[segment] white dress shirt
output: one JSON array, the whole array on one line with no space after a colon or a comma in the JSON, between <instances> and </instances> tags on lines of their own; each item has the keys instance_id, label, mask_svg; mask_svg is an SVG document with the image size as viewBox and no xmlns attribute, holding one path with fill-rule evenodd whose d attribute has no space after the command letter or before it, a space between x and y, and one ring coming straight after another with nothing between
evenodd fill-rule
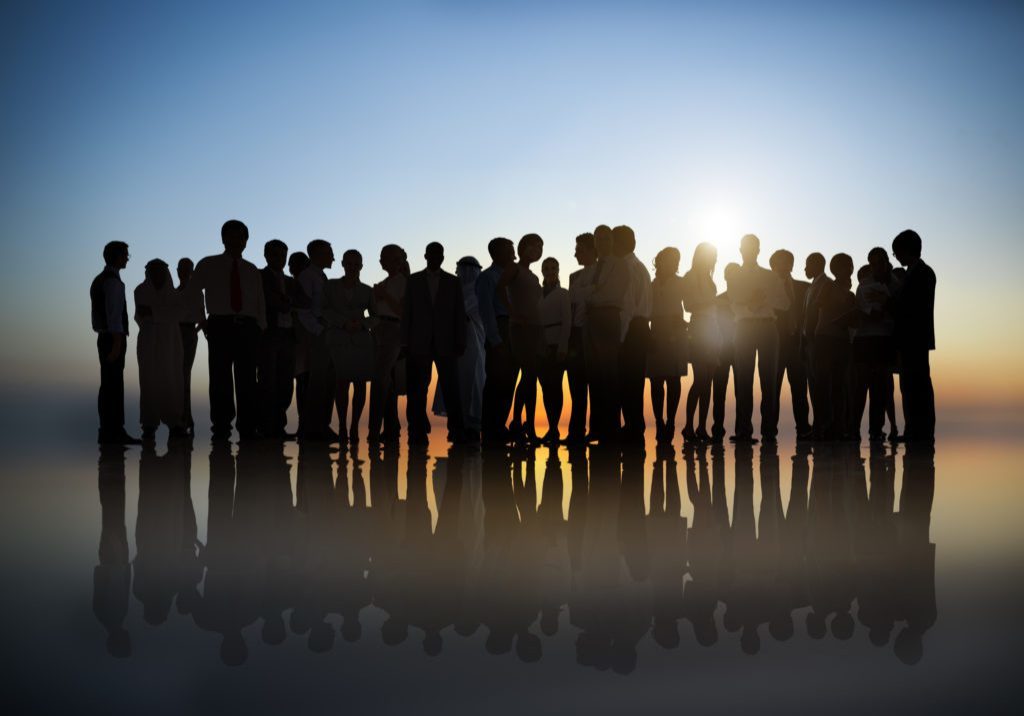
<instances>
[{"instance_id":1,"label":"white dress shirt","mask_svg":"<svg viewBox=\"0 0 1024 716\"><path fill-rule=\"evenodd\" d=\"M790 307L790 301L781 279L773 272L755 264L741 266L736 282L736 291L730 290L730 297L733 303L733 310L737 321L756 319L775 319L775 311L785 311Z\"/></svg>"},{"instance_id":2,"label":"white dress shirt","mask_svg":"<svg viewBox=\"0 0 1024 716\"><path fill-rule=\"evenodd\" d=\"M206 257L199 261L189 282L189 289L194 292L203 291L205 296L205 305L208 316L243 316L255 319L263 330L266 326L266 314L261 275L258 268L253 264L241 258L237 259L240 279L242 303L240 311L234 311L231 304L231 287L232 265L236 259L225 252L221 254Z\"/></svg>"},{"instance_id":3,"label":"white dress shirt","mask_svg":"<svg viewBox=\"0 0 1024 716\"><path fill-rule=\"evenodd\" d=\"M626 295L630 288L630 270L623 258L615 256L606 256L599 259L595 266L593 277L593 287L589 294L587 305L597 308L614 308L622 311L626 300Z\"/></svg>"},{"instance_id":4,"label":"white dress shirt","mask_svg":"<svg viewBox=\"0 0 1024 716\"><path fill-rule=\"evenodd\" d=\"M572 313L572 323L573 327L581 328L585 324L586 310L586 305L590 293L593 289L593 283L596 267L596 263L580 269L570 274L568 290Z\"/></svg>"},{"instance_id":5,"label":"white dress shirt","mask_svg":"<svg viewBox=\"0 0 1024 716\"><path fill-rule=\"evenodd\" d=\"M320 335L325 327L322 321L323 293L327 282L327 278L323 270L318 266L311 264L299 275L298 280L300 286L310 300L309 306L301 309L297 312L297 316L304 329L314 335Z\"/></svg>"},{"instance_id":6,"label":"white dress shirt","mask_svg":"<svg viewBox=\"0 0 1024 716\"><path fill-rule=\"evenodd\" d=\"M636 318L649 320L652 308L652 290L650 273L633 252L622 259L629 271L629 286L623 308L622 324L624 337L630 321Z\"/></svg>"},{"instance_id":7,"label":"white dress shirt","mask_svg":"<svg viewBox=\"0 0 1024 716\"><path fill-rule=\"evenodd\" d=\"M890 277L889 285L878 281L873 276L860 283L856 291L857 307L864 315L857 328L856 336L875 336L884 337L893 335L895 328L895 318L883 309L887 300L898 288L898 279ZM885 297L880 300L871 296L873 292L883 293ZM879 311L880 315L874 312Z\"/></svg>"},{"instance_id":8,"label":"white dress shirt","mask_svg":"<svg viewBox=\"0 0 1024 716\"><path fill-rule=\"evenodd\" d=\"M557 286L542 296L540 303L540 317L543 325L546 345L556 345L558 353L565 354L568 349L568 344L572 321L572 314L569 291L561 286Z\"/></svg>"}]
</instances>

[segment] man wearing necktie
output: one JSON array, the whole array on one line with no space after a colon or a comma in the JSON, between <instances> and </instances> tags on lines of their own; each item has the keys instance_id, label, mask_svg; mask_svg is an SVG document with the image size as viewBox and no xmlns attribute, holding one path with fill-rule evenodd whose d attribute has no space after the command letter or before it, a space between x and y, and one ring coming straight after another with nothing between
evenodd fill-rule
<instances>
[{"instance_id":1,"label":"man wearing necktie","mask_svg":"<svg viewBox=\"0 0 1024 716\"><path fill-rule=\"evenodd\" d=\"M250 234L242 221L229 220L222 227L221 236L225 251L221 254L206 257L197 264L190 285L191 291L204 293L207 317L203 324L208 343L211 421L213 439L226 439L230 437L233 420L237 417L237 429L241 438L256 437L259 418L257 395L257 361L260 337L266 326L266 309L261 275L256 266L241 257Z\"/></svg>"}]
</instances>

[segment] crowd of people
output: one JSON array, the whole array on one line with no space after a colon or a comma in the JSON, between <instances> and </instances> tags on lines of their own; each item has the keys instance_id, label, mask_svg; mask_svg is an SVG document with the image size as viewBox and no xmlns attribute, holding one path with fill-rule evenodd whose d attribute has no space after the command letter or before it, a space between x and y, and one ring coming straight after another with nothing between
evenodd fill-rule
<instances>
[{"instance_id":1,"label":"crowd of people","mask_svg":"<svg viewBox=\"0 0 1024 716\"><path fill-rule=\"evenodd\" d=\"M789 384L797 437L801 440L859 440L866 406L869 440L933 441L936 418L928 355L934 347L935 274L921 258L921 236L907 229L892 240L895 269L885 248L871 248L859 270L849 254L806 256L805 281L794 278L795 255L783 248L771 254L767 269L759 264L760 240L752 234L741 238L742 263L724 267L725 287L715 284L716 248L707 242L696 245L689 270L680 275L681 251L671 246L656 253L652 274L635 253L636 239L630 226L601 227L575 237L575 257L580 266L562 287L560 262L544 255L544 242L538 234L490 240L488 267L469 255L457 261L455 275L444 271L444 247L435 242L426 245L423 270L412 272L406 251L393 243L381 248L378 259L387 278L372 286L362 282L363 255L353 248L341 254L342 276L327 278L336 258L331 243L318 238L296 253L279 239L266 242L262 270L242 257L250 235L244 223L231 219L221 229L224 253L177 263L177 287L164 260L150 260L135 295L142 437L150 440L162 422L174 436L192 432L191 374L200 332L208 345L210 414L213 439L254 438L359 442L361 418L369 402L367 440L388 443L400 439L399 395L406 395L405 427L410 445L425 444L430 427L427 401L433 368L438 380L431 410L447 418L448 440L456 444L642 443L645 432L645 386L649 380L658 441L672 441L681 402L686 443L719 442L726 436L725 400L732 379L735 399L734 443L756 443L753 424L755 367L760 388L760 440L776 441L782 381ZM128 245L114 241L104 247L105 268L91 286L92 326L98 335L100 443L140 443L125 430L123 376L129 324L124 285L118 274L128 263ZM899 374L905 429L901 435L896 424L893 374ZM549 429L538 437L535 426L539 386ZM560 434L566 376L569 395L568 433ZM287 412L294 400L298 415L297 433L287 433ZM692 371L692 382L683 402L681 379ZM336 409L339 429L330 427Z\"/></svg>"},{"instance_id":2,"label":"crowd of people","mask_svg":"<svg viewBox=\"0 0 1024 716\"><path fill-rule=\"evenodd\" d=\"M132 550L126 518L126 452L118 447L100 449L98 484L102 514L99 560L94 572L93 612L106 631L108 651L119 658L132 654L131 594L149 627L185 619L211 634L208 648L232 666L245 662L252 647L300 639L312 652L330 652L339 633L345 642L398 644L419 641L428 656L463 649L459 642L474 635L487 652L531 662L566 650L556 639L573 638L579 665L626 674L636 669L641 642L650 639L664 649L720 643L752 655L762 649L762 640L849 639L859 630L877 647L887 646L906 664L922 659L925 635L936 621L935 549L929 532L935 481L934 446L914 442L900 452L883 443L872 443L866 461L853 443L799 444L781 471L779 448L690 444L680 453L663 443L649 462L642 449L622 446L550 450L540 462L531 448L455 448L433 461L423 447L413 447L401 463L397 445L369 451L365 460L314 441L299 444L293 497L291 468L280 444L216 442L209 451L209 511L191 502L192 447L184 441L171 441L165 453L144 445L138 460L138 510Z\"/></svg>"}]
</instances>

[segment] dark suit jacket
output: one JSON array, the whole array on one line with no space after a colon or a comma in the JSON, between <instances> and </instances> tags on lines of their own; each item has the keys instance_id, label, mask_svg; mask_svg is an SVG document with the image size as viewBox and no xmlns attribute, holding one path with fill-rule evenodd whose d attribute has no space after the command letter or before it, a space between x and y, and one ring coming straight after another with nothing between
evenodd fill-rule
<instances>
[{"instance_id":1,"label":"dark suit jacket","mask_svg":"<svg viewBox=\"0 0 1024 716\"><path fill-rule=\"evenodd\" d=\"M936 280L935 272L922 260L918 260L915 264L908 268L902 288L890 300L888 305L896 321L895 332L898 345L903 348L921 350L935 350L934 321L934 303Z\"/></svg>"},{"instance_id":2,"label":"dark suit jacket","mask_svg":"<svg viewBox=\"0 0 1024 716\"><path fill-rule=\"evenodd\" d=\"M792 280L793 294L789 308L784 311L777 312L777 324L781 338L791 338L802 333L804 325L804 314L806 294L810 285L807 281Z\"/></svg>"},{"instance_id":3,"label":"dark suit jacket","mask_svg":"<svg viewBox=\"0 0 1024 716\"><path fill-rule=\"evenodd\" d=\"M822 280L816 288L809 284L806 292L810 292L810 300L803 315L803 332L805 337L810 337L815 335L818 323L821 306L823 297L827 295L833 282L832 279L826 276ZM805 292L805 302L807 298L807 293Z\"/></svg>"},{"instance_id":4,"label":"dark suit jacket","mask_svg":"<svg viewBox=\"0 0 1024 716\"><path fill-rule=\"evenodd\" d=\"M464 352L466 344L466 328L467 320L460 280L452 274L441 270L436 298L432 301L425 270L409 275L405 296L405 308L401 324L403 344L411 355L447 357L459 356Z\"/></svg>"},{"instance_id":5,"label":"dark suit jacket","mask_svg":"<svg viewBox=\"0 0 1024 716\"><path fill-rule=\"evenodd\" d=\"M268 328L277 328L279 313L288 313L291 308L290 300L286 292L287 277L282 281L280 276L267 266L260 270L266 307L266 323Z\"/></svg>"}]
</instances>

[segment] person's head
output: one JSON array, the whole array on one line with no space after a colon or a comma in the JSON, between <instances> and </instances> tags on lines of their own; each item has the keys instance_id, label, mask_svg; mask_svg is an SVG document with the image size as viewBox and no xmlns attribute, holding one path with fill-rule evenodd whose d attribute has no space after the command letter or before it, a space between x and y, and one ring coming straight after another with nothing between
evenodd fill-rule
<instances>
[{"instance_id":1,"label":"person's head","mask_svg":"<svg viewBox=\"0 0 1024 716\"><path fill-rule=\"evenodd\" d=\"M428 269L434 271L439 270L444 260L444 248L439 242L430 242L426 247L424 256Z\"/></svg>"},{"instance_id":2,"label":"person's head","mask_svg":"<svg viewBox=\"0 0 1024 716\"><path fill-rule=\"evenodd\" d=\"M283 271L287 261L288 255L288 246L282 241L277 239L273 239L265 243L264 248L264 257L268 267L276 271Z\"/></svg>"},{"instance_id":3,"label":"person's head","mask_svg":"<svg viewBox=\"0 0 1024 716\"><path fill-rule=\"evenodd\" d=\"M291 254L288 261L289 273L294 277L296 277L310 265L310 260L306 253L298 251Z\"/></svg>"},{"instance_id":4,"label":"person's head","mask_svg":"<svg viewBox=\"0 0 1024 716\"><path fill-rule=\"evenodd\" d=\"M723 274L726 282L727 289L732 288L739 275L740 265L734 262L731 262L725 266Z\"/></svg>"},{"instance_id":5,"label":"person's head","mask_svg":"<svg viewBox=\"0 0 1024 716\"><path fill-rule=\"evenodd\" d=\"M760 242L758 237L753 234L748 234L741 237L740 247L740 251L744 264L755 264L760 252Z\"/></svg>"},{"instance_id":6,"label":"person's head","mask_svg":"<svg viewBox=\"0 0 1024 716\"><path fill-rule=\"evenodd\" d=\"M389 618L381 625L381 633L383 642L389 646L395 646L405 641L408 635L408 626L404 621L400 621L393 618Z\"/></svg>"},{"instance_id":7,"label":"person's head","mask_svg":"<svg viewBox=\"0 0 1024 716\"><path fill-rule=\"evenodd\" d=\"M888 281L892 272L892 266L888 254L883 247L874 247L868 253L868 261L873 277L877 280L884 283Z\"/></svg>"},{"instance_id":8,"label":"person's head","mask_svg":"<svg viewBox=\"0 0 1024 716\"><path fill-rule=\"evenodd\" d=\"M575 248L574 255L578 263L582 266L587 266L593 264L597 258L597 253L595 247L595 239L592 233L586 232L577 236L575 240Z\"/></svg>"},{"instance_id":9,"label":"person's head","mask_svg":"<svg viewBox=\"0 0 1024 716\"><path fill-rule=\"evenodd\" d=\"M863 283L871 278L873 274L871 266L868 264L863 264L857 271L857 277L858 283Z\"/></svg>"},{"instance_id":10,"label":"person's head","mask_svg":"<svg viewBox=\"0 0 1024 716\"><path fill-rule=\"evenodd\" d=\"M907 665L914 665L920 662L923 655L923 642L921 633L919 631L912 629L908 626L903 629L896 637L894 641L894 653L901 662Z\"/></svg>"},{"instance_id":11,"label":"person's head","mask_svg":"<svg viewBox=\"0 0 1024 716\"><path fill-rule=\"evenodd\" d=\"M847 610L836 615L833 619L831 625L831 630L834 637L841 640L847 640L851 638L854 632L855 624L853 617Z\"/></svg>"},{"instance_id":12,"label":"person's head","mask_svg":"<svg viewBox=\"0 0 1024 716\"><path fill-rule=\"evenodd\" d=\"M261 631L261 635L263 642L269 645L279 645L286 639L286 630L283 618L280 613L275 613L265 618Z\"/></svg>"},{"instance_id":13,"label":"person's head","mask_svg":"<svg viewBox=\"0 0 1024 716\"><path fill-rule=\"evenodd\" d=\"M333 647L335 639L335 634L333 626L329 623L325 621L319 621L312 626L307 637L307 646L309 650L315 653L325 653L331 650Z\"/></svg>"},{"instance_id":14,"label":"person's head","mask_svg":"<svg viewBox=\"0 0 1024 716\"><path fill-rule=\"evenodd\" d=\"M460 279L464 286L472 286L480 275L482 267L479 261L473 256L465 256L456 263L456 274Z\"/></svg>"},{"instance_id":15,"label":"person's head","mask_svg":"<svg viewBox=\"0 0 1024 716\"><path fill-rule=\"evenodd\" d=\"M787 641L794 635L794 624L791 612L784 612L777 615L769 621L768 629L771 636L778 641Z\"/></svg>"},{"instance_id":16,"label":"person's head","mask_svg":"<svg viewBox=\"0 0 1024 716\"><path fill-rule=\"evenodd\" d=\"M922 249L922 239L916 231L907 229L901 232L893 239L892 244L893 255L901 265L906 266L921 257Z\"/></svg>"},{"instance_id":17,"label":"person's head","mask_svg":"<svg viewBox=\"0 0 1024 716\"><path fill-rule=\"evenodd\" d=\"M179 281L179 285L183 285L187 283L191 277L194 270L194 263L188 258L181 258L177 264L176 270Z\"/></svg>"},{"instance_id":18,"label":"person's head","mask_svg":"<svg viewBox=\"0 0 1024 716\"><path fill-rule=\"evenodd\" d=\"M518 256L520 261L527 264L532 263L540 259L543 253L543 240L538 234L530 233L523 236L519 241L517 249Z\"/></svg>"},{"instance_id":19,"label":"person's head","mask_svg":"<svg viewBox=\"0 0 1024 716\"><path fill-rule=\"evenodd\" d=\"M162 289L170 280L170 274L168 265L163 260L157 259L153 259L146 264L145 269L145 279L157 289Z\"/></svg>"},{"instance_id":20,"label":"person's head","mask_svg":"<svg viewBox=\"0 0 1024 716\"><path fill-rule=\"evenodd\" d=\"M423 645L424 652L429 656L437 656L441 653L443 645L443 639L440 633L434 629L425 634Z\"/></svg>"},{"instance_id":21,"label":"person's head","mask_svg":"<svg viewBox=\"0 0 1024 716\"><path fill-rule=\"evenodd\" d=\"M111 241L104 246L103 253L103 257L106 265L119 270L126 267L129 259L129 252L127 243L120 241Z\"/></svg>"},{"instance_id":22,"label":"person's head","mask_svg":"<svg viewBox=\"0 0 1024 716\"><path fill-rule=\"evenodd\" d=\"M655 277L668 277L676 275L678 272L681 259L680 251L673 247L666 247L659 251L654 260Z\"/></svg>"},{"instance_id":23,"label":"person's head","mask_svg":"<svg viewBox=\"0 0 1024 716\"><path fill-rule=\"evenodd\" d=\"M769 259L769 265L772 271L783 278L789 278L793 270L795 262L795 258L792 252L785 249L781 249L774 252Z\"/></svg>"},{"instance_id":24,"label":"person's head","mask_svg":"<svg viewBox=\"0 0 1024 716\"><path fill-rule=\"evenodd\" d=\"M500 267L506 267L515 261L515 248L512 241L504 237L497 237L490 240L488 244L488 252L493 262Z\"/></svg>"},{"instance_id":25,"label":"person's head","mask_svg":"<svg viewBox=\"0 0 1024 716\"><path fill-rule=\"evenodd\" d=\"M381 268L390 275L393 275L401 272L403 262L406 260L406 252L399 246L395 244L387 244L381 248L379 260Z\"/></svg>"},{"instance_id":26,"label":"person's head","mask_svg":"<svg viewBox=\"0 0 1024 716\"><path fill-rule=\"evenodd\" d=\"M542 263L542 269L543 283L546 285L554 285L558 283L559 279L559 262L553 257L547 257Z\"/></svg>"},{"instance_id":27,"label":"person's head","mask_svg":"<svg viewBox=\"0 0 1024 716\"><path fill-rule=\"evenodd\" d=\"M717 250L714 245L708 242L701 242L696 246L692 257L691 266L691 271L698 274L711 274L714 270L717 260Z\"/></svg>"},{"instance_id":28,"label":"person's head","mask_svg":"<svg viewBox=\"0 0 1024 716\"><path fill-rule=\"evenodd\" d=\"M613 240L613 253L618 256L626 256L632 253L635 249L636 243L635 234L632 228L626 225L621 225L616 227L612 230Z\"/></svg>"},{"instance_id":29,"label":"person's head","mask_svg":"<svg viewBox=\"0 0 1024 716\"><path fill-rule=\"evenodd\" d=\"M595 227L593 233L595 240L595 247L598 257L604 257L611 256L613 252L613 244L612 229L606 225L602 224Z\"/></svg>"},{"instance_id":30,"label":"person's head","mask_svg":"<svg viewBox=\"0 0 1024 716\"><path fill-rule=\"evenodd\" d=\"M249 231L245 224L241 221L232 219L224 223L221 229L221 237L226 253L236 257L240 257L246 246L249 236Z\"/></svg>"},{"instance_id":31,"label":"person's head","mask_svg":"<svg viewBox=\"0 0 1024 716\"><path fill-rule=\"evenodd\" d=\"M344 251L342 259L342 267L344 271L344 275L349 278L358 280L363 264L362 256L360 252L353 249Z\"/></svg>"},{"instance_id":32,"label":"person's head","mask_svg":"<svg viewBox=\"0 0 1024 716\"><path fill-rule=\"evenodd\" d=\"M521 662L528 663L534 663L540 660L542 655L542 646L540 638L536 635L529 632L522 632L517 636L516 643L516 653Z\"/></svg>"},{"instance_id":33,"label":"person's head","mask_svg":"<svg viewBox=\"0 0 1024 716\"><path fill-rule=\"evenodd\" d=\"M248 649L244 639L240 632L229 633L224 635L220 648L220 655L223 663L228 666L240 666L246 661L248 654Z\"/></svg>"},{"instance_id":34,"label":"person's head","mask_svg":"<svg viewBox=\"0 0 1024 716\"><path fill-rule=\"evenodd\" d=\"M829 263L829 269L836 281L843 282L849 282L853 274L854 268L852 257L844 253L838 253L832 257Z\"/></svg>"},{"instance_id":35,"label":"person's head","mask_svg":"<svg viewBox=\"0 0 1024 716\"><path fill-rule=\"evenodd\" d=\"M808 255L805 261L805 275L809 280L813 280L825 273L826 260L823 254L815 252Z\"/></svg>"},{"instance_id":36,"label":"person's head","mask_svg":"<svg viewBox=\"0 0 1024 716\"><path fill-rule=\"evenodd\" d=\"M323 270L327 270L333 265L335 258L331 244L325 240L321 239L315 239L307 244L307 251L311 264Z\"/></svg>"}]
</instances>

